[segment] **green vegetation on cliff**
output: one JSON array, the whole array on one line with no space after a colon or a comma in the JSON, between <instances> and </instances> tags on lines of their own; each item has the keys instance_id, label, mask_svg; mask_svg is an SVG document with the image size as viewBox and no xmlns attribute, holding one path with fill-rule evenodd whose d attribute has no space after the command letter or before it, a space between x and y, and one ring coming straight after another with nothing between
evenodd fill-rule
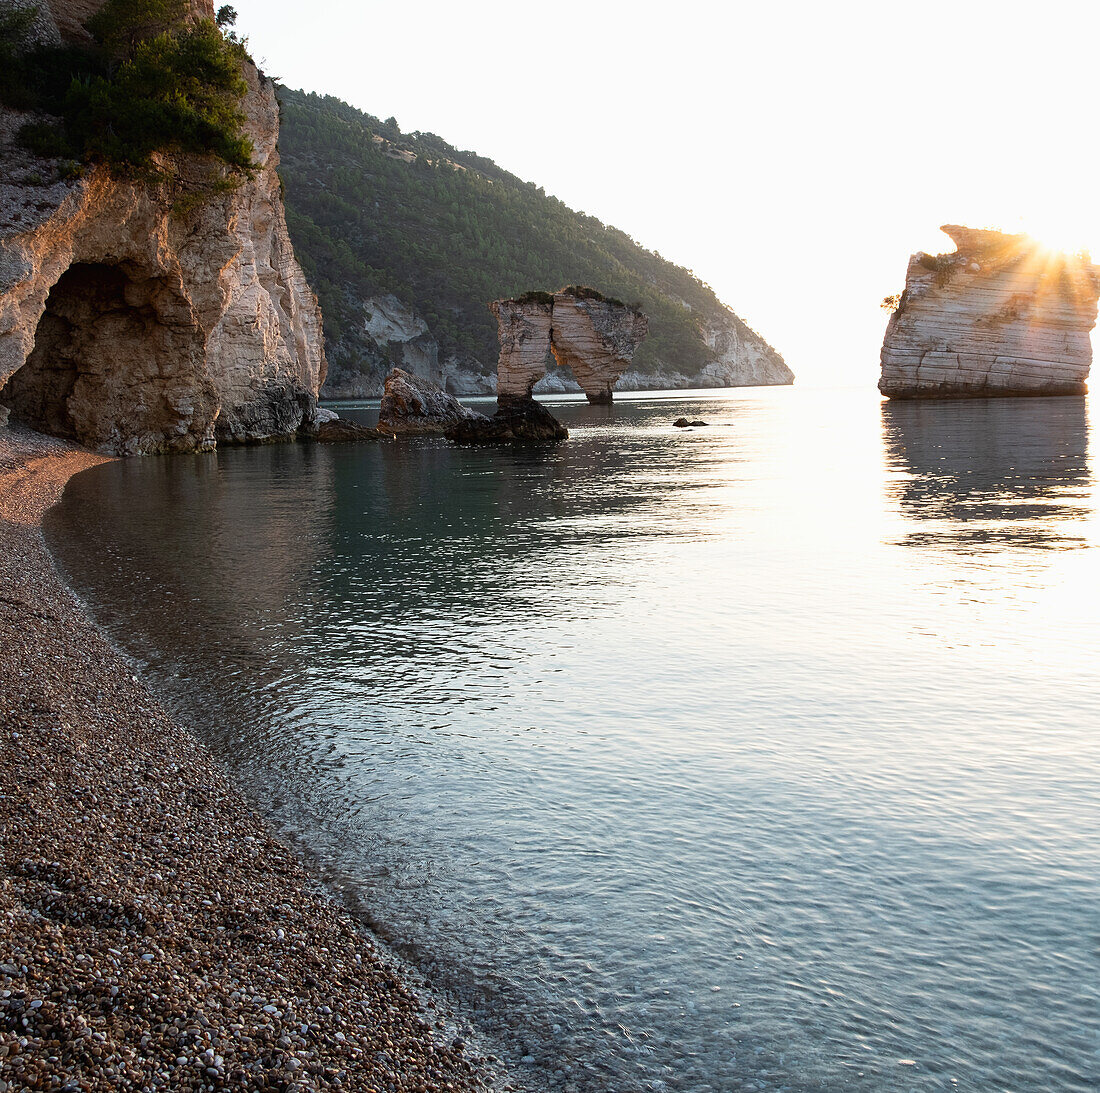
<instances>
[{"instance_id":1,"label":"green vegetation on cliff","mask_svg":"<svg viewBox=\"0 0 1100 1093\"><path fill-rule=\"evenodd\" d=\"M42 111L60 120L29 123L19 133L23 144L38 154L80 162L103 161L122 174L148 176L160 174L153 156L160 151L211 155L237 172L251 171L253 147L241 130L245 119L239 104L247 90L241 67L247 56L244 45L229 29L236 16L230 7L220 9L218 22L188 20L186 0L110 0L86 23L95 43L86 48L32 45L33 11L17 11L0 17L0 101L17 109Z\"/></svg>"},{"instance_id":2,"label":"green vegetation on cliff","mask_svg":"<svg viewBox=\"0 0 1100 1093\"><path fill-rule=\"evenodd\" d=\"M636 368L652 373L661 366L693 375L714 358L702 333L707 323L735 324L748 339L759 339L722 305L711 289L688 272L638 245L625 233L583 214L472 152L461 152L431 133L402 134L393 118L383 122L334 98L280 88L282 122L280 146L288 219L296 253L323 305L329 363L338 372L373 371L383 364L380 349L363 330L363 300L391 293L426 321L444 359L452 356L494 370L498 351L496 327L486 303L536 290L554 291L571 284L592 285L610 297L639 303L650 319L650 335L635 355Z\"/></svg>"}]
</instances>

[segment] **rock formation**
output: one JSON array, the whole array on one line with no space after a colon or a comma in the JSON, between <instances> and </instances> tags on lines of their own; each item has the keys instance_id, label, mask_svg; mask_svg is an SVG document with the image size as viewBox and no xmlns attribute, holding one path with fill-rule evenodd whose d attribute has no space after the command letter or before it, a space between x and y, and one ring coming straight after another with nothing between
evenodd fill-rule
<instances>
[{"instance_id":1,"label":"rock formation","mask_svg":"<svg viewBox=\"0 0 1100 1093\"><path fill-rule=\"evenodd\" d=\"M180 157L175 184L120 181L99 165L75 180L43 182L57 165L31 160L13 139L25 116L0 111L0 403L24 422L113 454L213 448L217 441L254 442L289 436L315 427L317 393L325 372L320 310L293 254L286 228L277 169L278 109L272 82L246 64L248 92L242 104L258 170L235 190L215 195L192 208L177 200L207 165ZM97 4L54 0L49 7L62 36L70 39ZM197 14L213 16L210 0L192 0Z\"/></svg>"},{"instance_id":2,"label":"rock formation","mask_svg":"<svg viewBox=\"0 0 1100 1093\"><path fill-rule=\"evenodd\" d=\"M395 367L387 377L379 415L379 430L394 435L441 434L469 422L488 420L484 416L466 408L437 384Z\"/></svg>"},{"instance_id":3,"label":"rock formation","mask_svg":"<svg viewBox=\"0 0 1100 1093\"><path fill-rule=\"evenodd\" d=\"M1100 293L1100 271L1088 261L1046 249L1030 237L948 225L941 229L955 241L957 252L936 256L919 253L910 258L904 291L889 322L881 354L880 392L894 398L930 398L1009 395L1084 395L1091 361L1090 332L1095 324Z\"/></svg>"},{"instance_id":4,"label":"rock formation","mask_svg":"<svg viewBox=\"0 0 1100 1093\"><path fill-rule=\"evenodd\" d=\"M492 301L488 306L497 321L500 346L497 385L498 398L530 398L535 384L545 375L553 359L551 343L554 298L549 294L531 294L525 298Z\"/></svg>"},{"instance_id":5,"label":"rock formation","mask_svg":"<svg viewBox=\"0 0 1100 1093\"><path fill-rule=\"evenodd\" d=\"M498 398L530 398L535 384L545 375L552 359L572 372L591 404L611 403L614 384L625 372L637 348L648 332L648 319L641 312L586 289L566 290L554 294L532 293L515 299L494 301L489 306L497 320L501 348L498 369Z\"/></svg>"},{"instance_id":6,"label":"rock formation","mask_svg":"<svg viewBox=\"0 0 1100 1093\"><path fill-rule=\"evenodd\" d=\"M542 404L529 397L503 397L498 400L498 408L493 417L486 419L479 414L447 431L447 438L455 442L471 444L512 442L527 443L554 443L568 438L568 431Z\"/></svg>"}]
</instances>

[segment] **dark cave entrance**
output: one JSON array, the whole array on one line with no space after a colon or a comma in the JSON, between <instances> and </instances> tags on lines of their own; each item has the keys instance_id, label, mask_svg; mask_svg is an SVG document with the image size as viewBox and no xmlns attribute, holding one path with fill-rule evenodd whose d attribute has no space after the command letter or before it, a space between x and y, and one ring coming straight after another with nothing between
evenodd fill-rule
<instances>
[{"instance_id":1,"label":"dark cave entrance","mask_svg":"<svg viewBox=\"0 0 1100 1093\"><path fill-rule=\"evenodd\" d=\"M83 375L94 374L94 344L105 322L130 310L126 298L127 277L118 266L79 263L70 267L51 289L35 335L35 345L22 368L14 373L0 392L0 404L10 408L12 419L53 435L83 440L81 423L72 416L71 402Z\"/></svg>"},{"instance_id":2,"label":"dark cave entrance","mask_svg":"<svg viewBox=\"0 0 1100 1093\"><path fill-rule=\"evenodd\" d=\"M13 374L0 392L0 404L10 409L12 419L39 430L120 455L132 450L156 450L185 445L196 402L211 393L194 387L193 368L203 357L203 338L186 299L160 275L149 277L127 264L75 263L62 275L51 290L35 333L35 345L22 367Z\"/></svg>"}]
</instances>

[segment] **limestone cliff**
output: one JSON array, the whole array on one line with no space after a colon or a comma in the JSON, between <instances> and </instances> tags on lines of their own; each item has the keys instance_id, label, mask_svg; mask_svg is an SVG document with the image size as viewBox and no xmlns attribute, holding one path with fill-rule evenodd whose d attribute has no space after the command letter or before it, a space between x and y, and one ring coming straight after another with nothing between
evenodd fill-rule
<instances>
[{"instance_id":1,"label":"limestone cliff","mask_svg":"<svg viewBox=\"0 0 1100 1093\"><path fill-rule=\"evenodd\" d=\"M1031 237L948 225L941 229L955 241L957 252L936 256L919 253L910 258L904 291L888 324L881 355L880 391L893 398L955 397L1007 395L1083 395L1091 362L1090 332L1096 323L1100 272L1086 260L1047 250Z\"/></svg>"},{"instance_id":2,"label":"limestone cliff","mask_svg":"<svg viewBox=\"0 0 1100 1093\"><path fill-rule=\"evenodd\" d=\"M562 368L569 369L591 403L610 403L614 385L625 372L637 348L648 332L648 320L641 312L588 290L567 290L554 294L535 293L515 299L495 301L489 305L498 323L500 346L497 387L498 399L530 398L535 384L545 376L552 358Z\"/></svg>"},{"instance_id":3,"label":"limestone cliff","mask_svg":"<svg viewBox=\"0 0 1100 1093\"><path fill-rule=\"evenodd\" d=\"M253 143L257 170L236 189L193 204L185 198L205 164L180 159L172 184L120 181L102 167L90 168L82 178L49 182L56 165L31 159L13 141L24 116L0 112L0 406L10 407L13 417L104 451L119 454L212 448L217 441L254 442L292 435L315 425L317 393L326 371L319 306L295 259L286 228L278 175L278 110L272 82L246 64L245 130ZM95 4L55 1L49 6L62 35L72 35ZM208 0L194 0L198 14L212 15Z\"/></svg>"}]
</instances>

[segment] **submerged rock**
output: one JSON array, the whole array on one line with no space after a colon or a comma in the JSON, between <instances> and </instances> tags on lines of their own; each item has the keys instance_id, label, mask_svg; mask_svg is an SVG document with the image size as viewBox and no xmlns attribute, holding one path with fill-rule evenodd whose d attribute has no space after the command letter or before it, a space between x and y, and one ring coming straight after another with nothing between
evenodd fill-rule
<instances>
[{"instance_id":1,"label":"submerged rock","mask_svg":"<svg viewBox=\"0 0 1100 1093\"><path fill-rule=\"evenodd\" d=\"M497 320L501 348L498 366L497 396L530 399L534 387L546 374L552 363L570 370L592 404L611 403L613 386L628 368L635 351L648 332L648 320L643 313L588 288L570 288L554 294L534 292L518 298L494 301L489 306Z\"/></svg>"},{"instance_id":2,"label":"submerged rock","mask_svg":"<svg viewBox=\"0 0 1100 1093\"><path fill-rule=\"evenodd\" d=\"M55 162L34 159L14 141L25 116L0 108L0 402L20 421L112 454L213 448L217 442L255 442L290 436L314 428L318 388L326 369L319 307L294 256L287 231L277 171L279 118L273 83L246 62L245 133L252 140L257 171L229 193L213 193L192 208L177 200L209 173L209 164L196 157L174 157L175 183L121 180L102 166L89 167L81 177L51 182L42 179L57 173ZM63 38L99 5L51 4ZM210 2L195 2L195 13L213 18Z\"/></svg>"},{"instance_id":3,"label":"submerged rock","mask_svg":"<svg viewBox=\"0 0 1100 1093\"><path fill-rule=\"evenodd\" d=\"M467 422L488 421L484 416L465 407L453 396L444 391L437 383L395 367L387 377L379 414L379 430L392 434L442 434Z\"/></svg>"},{"instance_id":4,"label":"submerged rock","mask_svg":"<svg viewBox=\"0 0 1100 1093\"><path fill-rule=\"evenodd\" d=\"M1097 319L1100 273L1089 260L1049 250L1031 237L948 225L941 229L955 241L957 252L936 256L919 253L910 258L905 289L888 324L881 354L880 392L892 398L930 398L1010 395L1084 395L1092 357L1090 333Z\"/></svg>"},{"instance_id":5,"label":"submerged rock","mask_svg":"<svg viewBox=\"0 0 1100 1093\"><path fill-rule=\"evenodd\" d=\"M690 420L685 417L680 417L673 422L674 427L680 428L697 427L705 427L709 424L702 420Z\"/></svg>"},{"instance_id":6,"label":"submerged rock","mask_svg":"<svg viewBox=\"0 0 1100 1093\"><path fill-rule=\"evenodd\" d=\"M541 404L534 399L525 397L513 398L504 397L498 400L498 408L492 419L477 415L475 419L465 421L447 432L447 438L458 443L493 443L512 442L535 443L554 443L568 438L568 430Z\"/></svg>"},{"instance_id":7,"label":"submerged rock","mask_svg":"<svg viewBox=\"0 0 1100 1093\"><path fill-rule=\"evenodd\" d=\"M314 440L323 443L376 440L385 434L376 429L342 418L337 417L320 423L311 435Z\"/></svg>"}]
</instances>

